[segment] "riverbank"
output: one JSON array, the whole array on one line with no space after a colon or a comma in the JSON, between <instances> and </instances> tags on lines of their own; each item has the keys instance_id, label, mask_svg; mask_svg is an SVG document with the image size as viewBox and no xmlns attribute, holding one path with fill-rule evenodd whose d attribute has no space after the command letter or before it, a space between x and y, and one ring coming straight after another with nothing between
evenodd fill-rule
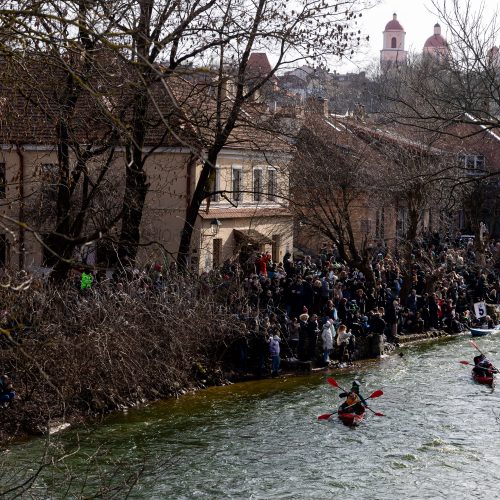
<instances>
[{"instance_id":1,"label":"riverbank","mask_svg":"<svg viewBox=\"0 0 500 500\"><path fill-rule=\"evenodd\" d=\"M260 379L252 373L240 374L230 371L224 371L221 366L214 372L210 373L199 364L192 374L192 378L184 380L182 384L163 381L164 387L170 387L168 391L162 393L152 386L149 391L144 391L138 385L135 392L127 395L118 393L116 388L106 395L100 389L96 389L88 401L88 406L84 408L75 401L62 407L57 404L50 406L46 400L43 408L35 409L34 402L21 391L19 397L8 407L0 409L0 445L4 446L9 443L35 436L40 436L65 430L69 427L80 426L86 422L110 413L143 406L159 400L179 397L212 386L229 384L235 382L250 381ZM282 376L291 376L352 367L336 361L324 366L315 365L311 362L301 362L295 359L282 359ZM427 340L436 339L451 335L441 329L421 334L398 335L395 343L385 342L382 347L382 354L389 354L395 351L398 345L408 345ZM361 350L358 354L369 354L365 349L373 344L373 338L364 342L357 342ZM363 360L377 358L374 356L360 356L354 363L354 367ZM30 342L25 342L25 349L29 347ZM263 378L271 378L268 372ZM58 408L65 411L57 412ZM86 369L91 369L90 364Z\"/></svg>"},{"instance_id":2,"label":"riverbank","mask_svg":"<svg viewBox=\"0 0 500 500\"><path fill-rule=\"evenodd\" d=\"M240 320L220 306L231 289L220 290L216 293L208 293L206 283L181 276L172 288L161 293L145 293L137 282L126 291L107 290L82 294L69 283L64 287L35 282L24 289L8 288L2 291L2 302L8 314L2 324L0 339L0 371L10 376L17 395L7 408L0 408L0 443L6 443L16 438L47 433L52 422L79 424L86 419L165 398L178 397L187 391L210 385L219 385L225 382L223 367L228 346L233 344L240 330Z\"/></svg>"},{"instance_id":3,"label":"riverbank","mask_svg":"<svg viewBox=\"0 0 500 500\"><path fill-rule=\"evenodd\" d=\"M144 279L105 286L81 293L71 282L54 288L50 283L33 281L27 287L8 287L1 292L5 309L0 338L0 370L11 377L18 396L9 407L0 409L0 442L4 443L22 436L47 434L53 422L78 425L86 419L167 398L175 398L187 392L235 381L266 377L269 373L269 339L278 334L283 340L283 358L289 333L286 315L269 312L270 303L265 310L249 307L253 296L241 287L239 280L205 279L186 275L175 277L159 290L148 288ZM313 314L303 326L307 329L305 357L315 361L283 363L282 369L303 373L321 367L323 340L318 333L320 325ZM383 336L367 330L353 337L355 360L375 358L392 351L395 344L385 343ZM403 335L396 338L396 344L441 336L438 330L418 336ZM346 348L336 346L331 358L346 361ZM309 342L316 348L313 357Z\"/></svg>"}]
</instances>

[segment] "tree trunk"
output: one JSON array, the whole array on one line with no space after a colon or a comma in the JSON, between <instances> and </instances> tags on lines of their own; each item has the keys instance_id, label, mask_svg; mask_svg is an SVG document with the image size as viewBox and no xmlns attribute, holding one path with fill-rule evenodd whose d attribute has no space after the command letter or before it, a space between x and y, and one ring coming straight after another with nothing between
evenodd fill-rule
<instances>
[{"instance_id":1,"label":"tree trunk","mask_svg":"<svg viewBox=\"0 0 500 500\"><path fill-rule=\"evenodd\" d=\"M177 263L180 269L187 269L189 258L192 238L198 215L199 210L209 191L207 184L208 183L219 152L221 148L210 151L209 155L204 163L200 176L196 184L196 188L186 210L186 215L183 229L181 235L177 258Z\"/></svg>"},{"instance_id":2,"label":"tree trunk","mask_svg":"<svg viewBox=\"0 0 500 500\"><path fill-rule=\"evenodd\" d=\"M146 118L148 107L148 97L146 93L135 95L132 139L127 149L126 160L126 182L122 212L122 226L118 251L118 256L121 261L135 262L140 241L140 230L145 202L149 186L144 168L144 163L142 151L145 142L146 130Z\"/></svg>"}]
</instances>

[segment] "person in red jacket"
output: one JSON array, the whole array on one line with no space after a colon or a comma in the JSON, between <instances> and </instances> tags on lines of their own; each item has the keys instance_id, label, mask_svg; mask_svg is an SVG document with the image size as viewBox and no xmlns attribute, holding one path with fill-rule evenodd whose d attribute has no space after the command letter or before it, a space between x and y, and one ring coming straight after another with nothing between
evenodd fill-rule
<instances>
[{"instance_id":1,"label":"person in red jacket","mask_svg":"<svg viewBox=\"0 0 500 500\"><path fill-rule=\"evenodd\" d=\"M269 252L268 252L264 254L263 253L259 260L259 273L262 275L267 276L267 266L268 264L271 260L271 256Z\"/></svg>"}]
</instances>

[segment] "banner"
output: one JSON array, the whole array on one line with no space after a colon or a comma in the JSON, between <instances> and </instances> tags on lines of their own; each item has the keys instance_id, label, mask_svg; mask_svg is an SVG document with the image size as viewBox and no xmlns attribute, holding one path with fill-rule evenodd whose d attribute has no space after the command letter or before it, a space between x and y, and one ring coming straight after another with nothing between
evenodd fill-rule
<instances>
[{"instance_id":1,"label":"banner","mask_svg":"<svg viewBox=\"0 0 500 500\"><path fill-rule=\"evenodd\" d=\"M478 319L483 318L487 315L486 304L485 302L477 302L479 303L474 303L474 305L475 315Z\"/></svg>"}]
</instances>

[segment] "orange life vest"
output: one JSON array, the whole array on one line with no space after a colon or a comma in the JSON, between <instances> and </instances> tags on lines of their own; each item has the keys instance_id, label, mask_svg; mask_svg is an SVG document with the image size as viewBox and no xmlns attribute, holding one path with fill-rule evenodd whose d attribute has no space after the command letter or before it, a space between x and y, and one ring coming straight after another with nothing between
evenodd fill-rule
<instances>
[{"instance_id":1,"label":"orange life vest","mask_svg":"<svg viewBox=\"0 0 500 500\"><path fill-rule=\"evenodd\" d=\"M360 398L359 397L356 393L352 392L350 392L347 397L346 402L348 407L349 406L354 405L360 402Z\"/></svg>"}]
</instances>

